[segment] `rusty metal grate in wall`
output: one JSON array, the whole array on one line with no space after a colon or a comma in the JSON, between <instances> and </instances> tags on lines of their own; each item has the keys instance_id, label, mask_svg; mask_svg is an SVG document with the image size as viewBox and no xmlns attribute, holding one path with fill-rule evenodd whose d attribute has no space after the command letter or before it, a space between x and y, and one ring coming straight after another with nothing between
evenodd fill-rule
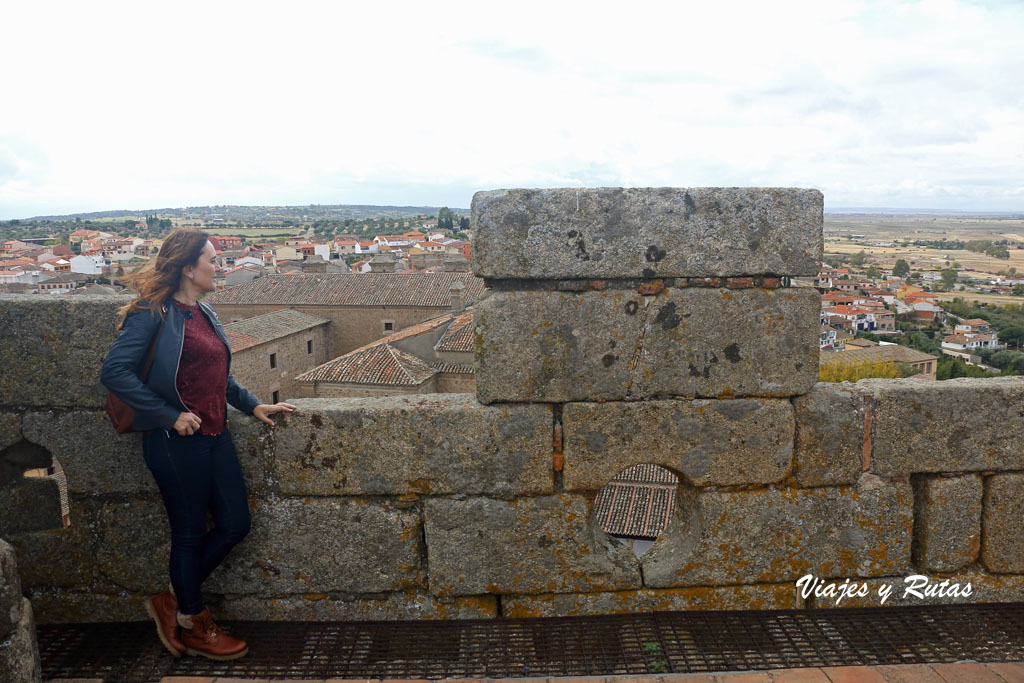
<instances>
[{"instance_id":1,"label":"rusty metal grate in wall","mask_svg":"<svg viewBox=\"0 0 1024 683\"><path fill-rule=\"evenodd\" d=\"M172 658L157 641L152 623L45 625L38 628L44 678L101 678L110 682L157 681L166 676L202 676L274 679L507 678L685 673L824 666L935 663L968 660L983 662L1024 660L1024 602L992 605L824 610L720 612L665 612L597 617L411 622L226 622L232 633L249 641L250 655L237 661L219 662L194 657Z\"/></svg>"}]
</instances>

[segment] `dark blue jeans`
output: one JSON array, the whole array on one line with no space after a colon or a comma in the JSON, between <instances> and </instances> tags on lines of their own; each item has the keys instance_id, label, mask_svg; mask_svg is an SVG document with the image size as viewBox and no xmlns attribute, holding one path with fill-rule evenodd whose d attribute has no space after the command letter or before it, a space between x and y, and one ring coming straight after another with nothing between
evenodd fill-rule
<instances>
[{"instance_id":1,"label":"dark blue jeans","mask_svg":"<svg viewBox=\"0 0 1024 683\"><path fill-rule=\"evenodd\" d=\"M143 437L144 458L158 485L169 517L171 536L169 574L182 614L197 614L204 609L200 586L232 549L250 531L251 521L244 481L230 434L227 430L216 436L196 435L182 437L173 431L156 430ZM207 529L207 511L212 514L213 528Z\"/></svg>"}]
</instances>

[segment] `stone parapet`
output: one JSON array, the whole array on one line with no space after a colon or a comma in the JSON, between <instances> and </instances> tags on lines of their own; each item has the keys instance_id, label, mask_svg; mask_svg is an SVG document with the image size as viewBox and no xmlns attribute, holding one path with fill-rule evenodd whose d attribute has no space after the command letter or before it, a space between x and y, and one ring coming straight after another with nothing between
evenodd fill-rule
<instances>
[{"instance_id":1,"label":"stone parapet","mask_svg":"<svg viewBox=\"0 0 1024 683\"><path fill-rule=\"evenodd\" d=\"M713 277L770 274L784 276L817 275L822 259L823 196L819 191L787 188L568 188L560 189L516 189L479 192L474 195L471 209L474 222L473 272L487 278L614 278Z\"/></svg>"},{"instance_id":2,"label":"stone parapet","mask_svg":"<svg viewBox=\"0 0 1024 683\"><path fill-rule=\"evenodd\" d=\"M804 289L661 289L655 296L622 289L582 292L498 291L476 305L477 398L482 402L548 402L637 400L664 397L789 397L807 392L817 380L819 307L817 292Z\"/></svg>"},{"instance_id":3,"label":"stone parapet","mask_svg":"<svg viewBox=\"0 0 1024 683\"><path fill-rule=\"evenodd\" d=\"M31 603L22 596L22 586L19 576L14 548L0 538L0 677L5 681L30 683L41 680L41 668Z\"/></svg>"},{"instance_id":4,"label":"stone parapet","mask_svg":"<svg viewBox=\"0 0 1024 683\"><path fill-rule=\"evenodd\" d=\"M583 495L562 495L504 501L485 498L427 500L425 507L425 532L430 591L439 596L498 593L588 592L642 587L643 583L636 558L628 547L608 537L589 517L590 501Z\"/></svg>"},{"instance_id":5,"label":"stone parapet","mask_svg":"<svg viewBox=\"0 0 1024 683\"><path fill-rule=\"evenodd\" d=\"M36 631L32 608L27 599L23 599L19 618L14 629L4 640L0 641L0 672L4 680L13 683L39 683L42 679L41 663L36 636Z\"/></svg>"},{"instance_id":6,"label":"stone parapet","mask_svg":"<svg viewBox=\"0 0 1024 683\"><path fill-rule=\"evenodd\" d=\"M228 558L209 579L208 590L223 594L250 594L265 592L276 595L341 592L346 593L378 593L426 586L421 532L422 518L417 505L400 501L345 497L331 498L289 498L256 502L253 506L252 530L232 557Z\"/></svg>"},{"instance_id":7,"label":"stone parapet","mask_svg":"<svg viewBox=\"0 0 1024 683\"><path fill-rule=\"evenodd\" d=\"M787 581L794 581L810 571L821 577L871 577L910 570L913 495L909 484L892 483L866 486L807 489L768 489L732 492L703 492L682 503L683 510L658 541L641 559L645 585L653 587L708 586Z\"/></svg>"},{"instance_id":8,"label":"stone parapet","mask_svg":"<svg viewBox=\"0 0 1024 683\"><path fill-rule=\"evenodd\" d=\"M867 392L852 384L817 383L807 394L794 399L796 423L796 479L801 486L851 485L857 481L862 469L866 469L865 448L870 449L870 430L865 438Z\"/></svg>"},{"instance_id":9,"label":"stone parapet","mask_svg":"<svg viewBox=\"0 0 1024 683\"><path fill-rule=\"evenodd\" d=\"M513 404L484 406L465 394L433 394L420 396L352 399L300 399L293 402L300 408L275 430L274 475L284 495L389 495L462 493L506 498L553 493L553 479L551 465L553 418L550 406Z\"/></svg>"},{"instance_id":10,"label":"stone parapet","mask_svg":"<svg viewBox=\"0 0 1024 683\"><path fill-rule=\"evenodd\" d=\"M779 399L742 399L721 401L700 399L688 401L675 400L565 404L562 415L565 460L564 485L566 490L598 490L616 474L637 462L640 453L644 462L663 466L682 476L687 483L697 486L761 484L777 483L788 476L792 468L794 419L793 405L788 401Z\"/></svg>"},{"instance_id":11,"label":"stone parapet","mask_svg":"<svg viewBox=\"0 0 1024 683\"><path fill-rule=\"evenodd\" d=\"M1024 509L1021 504L1024 500L1024 473L994 475L986 479L984 498L982 560L989 572L1024 574Z\"/></svg>"},{"instance_id":12,"label":"stone parapet","mask_svg":"<svg viewBox=\"0 0 1024 683\"><path fill-rule=\"evenodd\" d=\"M1021 418L1020 407L1024 401L1024 377L969 379L965 378L934 382L910 379L898 380L865 380L856 384L857 388L869 391L873 408L871 470L882 476L906 476L912 473L1005 470L1024 470L1024 422ZM998 424L998 434L992 430Z\"/></svg>"},{"instance_id":13,"label":"stone parapet","mask_svg":"<svg viewBox=\"0 0 1024 683\"><path fill-rule=\"evenodd\" d=\"M0 385L0 406L77 407L104 407L107 395L99 380L100 365L117 333L118 308L130 301L132 297L88 295L72 297L0 294Z\"/></svg>"},{"instance_id":14,"label":"stone parapet","mask_svg":"<svg viewBox=\"0 0 1024 683\"><path fill-rule=\"evenodd\" d=\"M914 563L924 570L938 572L952 572L960 570L976 561L981 546L982 480L977 474L951 477L926 476L917 478L914 482L915 498L915 532Z\"/></svg>"}]
</instances>

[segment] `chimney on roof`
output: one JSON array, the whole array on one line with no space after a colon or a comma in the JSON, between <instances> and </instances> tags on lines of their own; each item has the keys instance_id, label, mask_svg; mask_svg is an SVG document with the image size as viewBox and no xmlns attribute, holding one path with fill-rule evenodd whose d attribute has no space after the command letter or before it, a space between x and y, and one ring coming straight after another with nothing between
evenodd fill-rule
<instances>
[{"instance_id":1,"label":"chimney on roof","mask_svg":"<svg viewBox=\"0 0 1024 683\"><path fill-rule=\"evenodd\" d=\"M457 281L450 287L450 292L451 310L453 314L457 315L461 313L465 310L465 286L461 281Z\"/></svg>"},{"instance_id":2,"label":"chimney on roof","mask_svg":"<svg viewBox=\"0 0 1024 683\"><path fill-rule=\"evenodd\" d=\"M450 257L444 260L444 272L470 272L470 262L465 257L460 254L450 256Z\"/></svg>"},{"instance_id":3,"label":"chimney on roof","mask_svg":"<svg viewBox=\"0 0 1024 683\"><path fill-rule=\"evenodd\" d=\"M382 253L373 257L370 262L370 272L375 273L383 272L394 273L395 271L396 261L393 255L389 253Z\"/></svg>"},{"instance_id":4,"label":"chimney on roof","mask_svg":"<svg viewBox=\"0 0 1024 683\"><path fill-rule=\"evenodd\" d=\"M304 273L326 273L327 263L323 258L318 255L313 255L306 258L301 264L301 268Z\"/></svg>"}]
</instances>

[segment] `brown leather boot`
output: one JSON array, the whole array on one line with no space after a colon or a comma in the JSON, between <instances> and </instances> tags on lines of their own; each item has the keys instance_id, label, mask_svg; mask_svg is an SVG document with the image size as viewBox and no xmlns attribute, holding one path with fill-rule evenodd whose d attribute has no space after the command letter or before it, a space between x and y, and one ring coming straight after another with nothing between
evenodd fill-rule
<instances>
[{"instance_id":1,"label":"brown leather boot","mask_svg":"<svg viewBox=\"0 0 1024 683\"><path fill-rule=\"evenodd\" d=\"M193 625L191 629L181 628L181 639L187 655L202 656L216 660L230 660L240 658L246 655L248 651L246 643L227 634L214 623L208 609L204 609L200 614L190 616Z\"/></svg>"},{"instance_id":2,"label":"brown leather boot","mask_svg":"<svg viewBox=\"0 0 1024 683\"><path fill-rule=\"evenodd\" d=\"M145 600L145 607L148 614L156 623L158 636L163 644L173 656L179 657L184 653L185 647L180 640L180 628L177 621L178 604L176 598L169 592L163 592Z\"/></svg>"}]
</instances>

